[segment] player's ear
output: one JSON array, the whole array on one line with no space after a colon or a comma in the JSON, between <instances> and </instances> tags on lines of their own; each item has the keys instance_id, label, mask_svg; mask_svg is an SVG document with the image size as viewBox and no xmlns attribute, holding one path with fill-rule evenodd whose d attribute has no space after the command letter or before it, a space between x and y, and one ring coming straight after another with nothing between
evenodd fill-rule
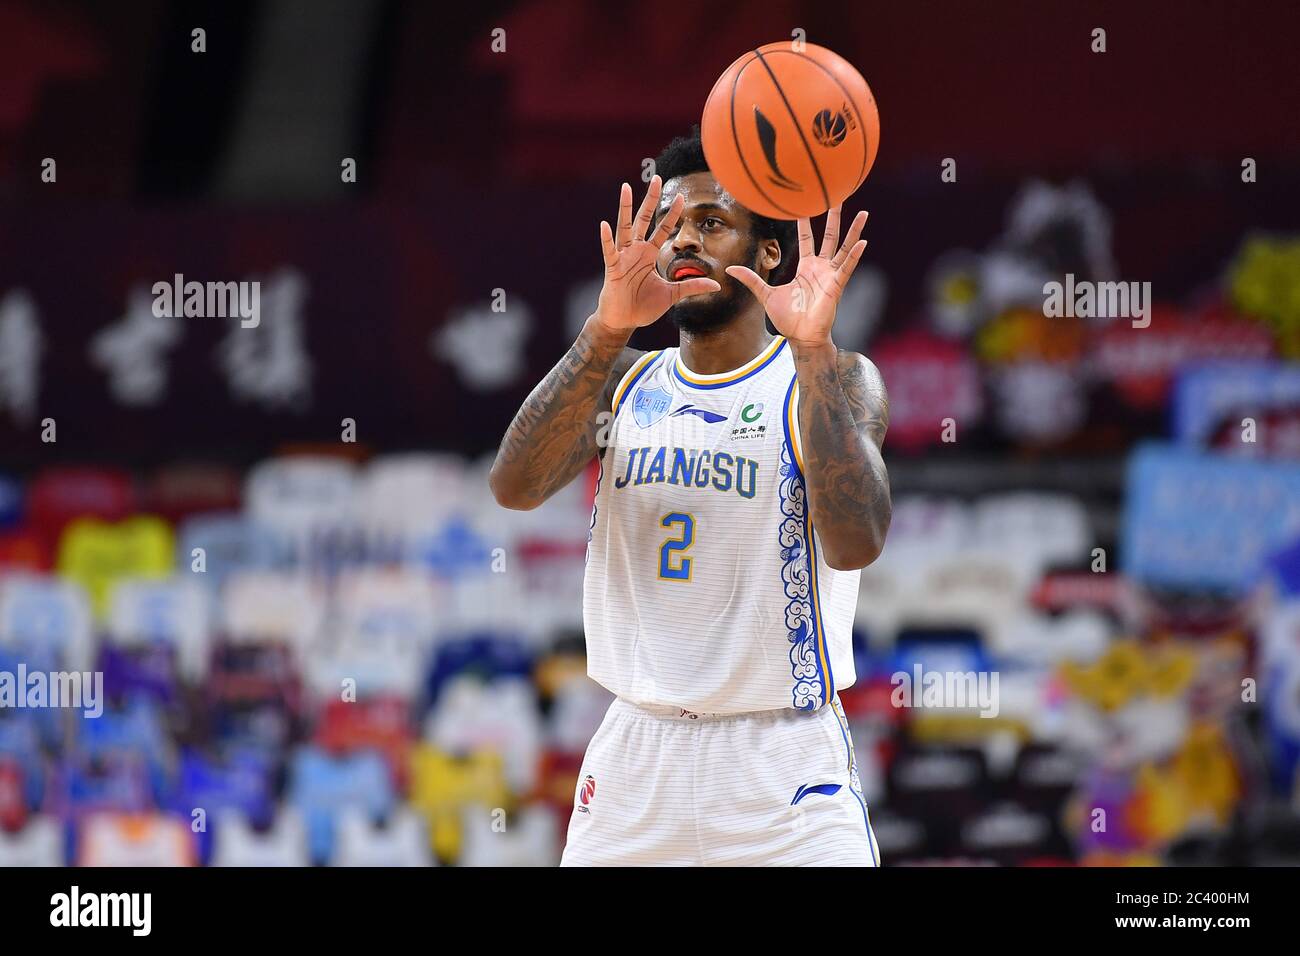
<instances>
[{"instance_id":1,"label":"player's ear","mask_svg":"<svg viewBox=\"0 0 1300 956\"><path fill-rule=\"evenodd\" d=\"M782 260L780 243L774 238L760 241L759 249L760 253L759 260L759 265L764 268L769 277L780 265Z\"/></svg>"}]
</instances>

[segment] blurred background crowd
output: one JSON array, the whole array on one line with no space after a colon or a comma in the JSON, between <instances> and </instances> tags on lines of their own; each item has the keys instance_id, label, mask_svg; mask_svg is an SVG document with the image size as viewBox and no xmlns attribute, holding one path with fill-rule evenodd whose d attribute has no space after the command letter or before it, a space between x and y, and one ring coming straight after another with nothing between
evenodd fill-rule
<instances>
[{"instance_id":1,"label":"blurred background crowd","mask_svg":"<svg viewBox=\"0 0 1300 956\"><path fill-rule=\"evenodd\" d=\"M600 285L597 228L625 179L642 188L642 163L696 121L715 76L744 49L802 31L858 65L881 104L882 143L876 168L847 209L870 209L869 249L840 309L834 339L878 363L890 393L894 521L882 559L863 573L855 635L858 683L841 693L885 864L1300 864L1300 146L1300 85L1290 69L1295 10L1068 9L779 2L710 4L690 31L651 8L620 10L589 0L500 3L456 11L412 2L250 0L176 5L145 1L120 5L0 3L0 669L102 671L104 713L0 706L0 864L551 865L559 860L583 751L611 698L585 676L581 589L595 468L537 511L505 512L491 499L486 470L510 416L591 314ZM150 288L179 274L196 281L261 280L262 321L154 316ZM1043 285L1064 279L1152 283L1151 320L1044 316ZM998 712L898 706L893 675L923 670L998 674ZM634 346L674 345L673 329L650 327Z\"/></svg>"}]
</instances>

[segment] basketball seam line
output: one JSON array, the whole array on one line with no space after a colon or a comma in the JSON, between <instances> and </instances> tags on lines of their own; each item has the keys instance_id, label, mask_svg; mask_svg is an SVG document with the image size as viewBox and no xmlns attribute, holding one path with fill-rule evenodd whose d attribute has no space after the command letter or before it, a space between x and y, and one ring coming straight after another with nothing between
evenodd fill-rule
<instances>
[{"instance_id":1,"label":"basketball seam line","mask_svg":"<svg viewBox=\"0 0 1300 956\"><path fill-rule=\"evenodd\" d=\"M866 125L863 118L865 114L854 98L835 75L822 64L816 60L809 57L804 57L807 61L821 70L833 82L838 86L846 101L853 106L858 115L859 131L863 144L862 160L857 184L858 188L865 179L867 159L870 149L870 142L866 132ZM769 55L788 52L792 55L797 56L801 55L791 51L775 50L770 51Z\"/></svg>"},{"instance_id":2,"label":"basketball seam line","mask_svg":"<svg viewBox=\"0 0 1300 956\"><path fill-rule=\"evenodd\" d=\"M788 215L798 215L792 211L782 206L770 196L758 181L750 169L739 141L735 117L735 93L740 77L744 70L755 61L751 60L740 68L733 77L729 100L729 108L730 126L736 153L747 176L762 197L766 200L775 208Z\"/></svg>"},{"instance_id":3,"label":"basketball seam line","mask_svg":"<svg viewBox=\"0 0 1300 956\"><path fill-rule=\"evenodd\" d=\"M830 206L829 195L817 162L805 138L797 117L784 91L771 68L767 63L761 51L755 50L756 54L777 90L785 106L816 175L828 210Z\"/></svg>"}]
</instances>

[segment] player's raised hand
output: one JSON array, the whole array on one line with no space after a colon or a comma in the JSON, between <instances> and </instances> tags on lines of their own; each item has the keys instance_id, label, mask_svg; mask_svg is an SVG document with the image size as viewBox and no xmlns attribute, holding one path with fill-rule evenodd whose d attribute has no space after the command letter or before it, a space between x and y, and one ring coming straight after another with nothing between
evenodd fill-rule
<instances>
[{"instance_id":1,"label":"player's raised hand","mask_svg":"<svg viewBox=\"0 0 1300 956\"><path fill-rule=\"evenodd\" d=\"M837 205L829 211L820 253L813 255L814 243L810 218L798 219L799 259L796 275L788 284L772 287L748 267L730 265L725 271L748 288L762 303L774 327L793 345L820 345L829 342L839 300L867 245L867 241L859 239L867 220L867 212L861 211L855 217L842 244L840 240L841 206Z\"/></svg>"},{"instance_id":2,"label":"player's raised hand","mask_svg":"<svg viewBox=\"0 0 1300 956\"><path fill-rule=\"evenodd\" d=\"M658 273L656 265L659 249L673 233L684 207L685 197L679 193L651 236L646 238L662 193L662 179L657 175L652 178L634 221L632 214L633 193L630 184L622 184L616 231L604 220L600 225L605 272L597 313L604 325L612 330L628 331L651 324L683 297L721 290L714 279L700 277L671 282Z\"/></svg>"}]
</instances>

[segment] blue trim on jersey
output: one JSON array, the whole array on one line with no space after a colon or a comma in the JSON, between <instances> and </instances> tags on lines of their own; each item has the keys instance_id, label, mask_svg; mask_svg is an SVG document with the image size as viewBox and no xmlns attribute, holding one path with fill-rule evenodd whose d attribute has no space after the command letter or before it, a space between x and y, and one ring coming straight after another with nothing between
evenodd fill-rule
<instances>
[{"instance_id":1,"label":"blue trim on jersey","mask_svg":"<svg viewBox=\"0 0 1300 956\"><path fill-rule=\"evenodd\" d=\"M836 694L829 641L826 635L824 617L820 604L820 594L816 578L817 560L816 538L811 525L811 511L806 499L806 482L805 486L805 506L804 529L808 558L810 590L814 629L813 633L814 649L817 653L818 666L823 675L823 693L822 704L828 703Z\"/></svg>"},{"instance_id":2,"label":"blue trim on jersey","mask_svg":"<svg viewBox=\"0 0 1300 956\"><path fill-rule=\"evenodd\" d=\"M594 535L594 529L597 520L599 493L603 479L603 457L598 456L599 468L598 477L593 498L593 507L592 516L589 525L589 529L586 553L584 557L584 567L589 562L590 550Z\"/></svg>"},{"instance_id":3,"label":"blue trim on jersey","mask_svg":"<svg viewBox=\"0 0 1300 956\"><path fill-rule=\"evenodd\" d=\"M813 618L812 581L806 557L806 490L787 443L781 443L780 450L779 482L777 500L781 515L778 527L778 546L782 562L781 579L784 595L788 598L784 618L788 638L792 681L792 707L801 710L815 710L826 700L824 676L818 656L816 623Z\"/></svg>"},{"instance_id":4,"label":"blue trim on jersey","mask_svg":"<svg viewBox=\"0 0 1300 956\"><path fill-rule=\"evenodd\" d=\"M622 396L613 409L613 416L616 420L619 411L627 403L627 397L633 394L633 390L641 378L658 364L665 353L665 349L655 353L650 353L654 356L646 361L640 370L627 384L621 391Z\"/></svg>"},{"instance_id":5,"label":"blue trim on jersey","mask_svg":"<svg viewBox=\"0 0 1300 956\"><path fill-rule=\"evenodd\" d=\"M791 378L783 404L782 423L784 438L780 451L780 473L784 478L779 485L779 497L782 502L793 501L796 488L801 493L791 511L782 509L787 518L796 518L800 523L799 534L794 536L796 547L781 550L787 565L783 569L783 579L789 582L794 578L790 564L803 558L807 582L806 619L791 628L791 661L795 681L793 706L799 709L817 709L835 696L833 675L816 580L816 546L810 523L811 519L804 476L798 465L790 431L790 407L798 373ZM809 645L813 664L816 668L816 682L807 683L808 674L798 673L807 669ZM787 585L787 596L793 598L787 608L787 626L791 625L793 605L796 599ZM807 696L810 690L817 696L817 703L812 705ZM795 621L804 615L794 615Z\"/></svg>"},{"instance_id":6,"label":"blue trim on jersey","mask_svg":"<svg viewBox=\"0 0 1300 956\"><path fill-rule=\"evenodd\" d=\"M710 383L694 383L682 375L675 362L673 368L673 375L680 382L688 387L696 389L709 390L726 387L745 380L759 373L778 357L786 347L787 341L783 339L778 346L766 360L748 372L736 378L725 381Z\"/></svg>"},{"instance_id":7,"label":"blue trim on jersey","mask_svg":"<svg viewBox=\"0 0 1300 956\"><path fill-rule=\"evenodd\" d=\"M663 356L665 350L660 350L656 353L650 353L653 357L649 358L638 372L622 391L623 398L614 408L610 427L612 432L613 422L617 417L618 412L626 402L626 398L632 391L636 384ZM593 539L594 529L597 519L599 493L603 479L603 456L598 456L600 470L593 499L593 508L587 543L587 552L584 558L584 565L589 561L591 544ZM614 401L619 397L617 388Z\"/></svg>"},{"instance_id":8,"label":"blue trim on jersey","mask_svg":"<svg viewBox=\"0 0 1300 956\"><path fill-rule=\"evenodd\" d=\"M855 757L846 726L847 718L842 714L838 698L835 698L832 704L846 747L848 758L848 769L850 777L850 790L860 805L862 809L874 866L879 867L879 859L876 849L867 809L861 791L860 779L857 773Z\"/></svg>"},{"instance_id":9,"label":"blue trim on jersey","mask_svg":"<svg viewBox=\"0 0 1300 956\"><path fill-rule=\"evenodd\" d=\"M788 413L793 394L794 388L797 383L797 373L792 377L783 402L781 417L785 444L790 450L790 460L796 473L802 478L802 472L799 468L797 460L793 450L793 442L789 424L790 417Z\"/></svg>"}]
</instances>

